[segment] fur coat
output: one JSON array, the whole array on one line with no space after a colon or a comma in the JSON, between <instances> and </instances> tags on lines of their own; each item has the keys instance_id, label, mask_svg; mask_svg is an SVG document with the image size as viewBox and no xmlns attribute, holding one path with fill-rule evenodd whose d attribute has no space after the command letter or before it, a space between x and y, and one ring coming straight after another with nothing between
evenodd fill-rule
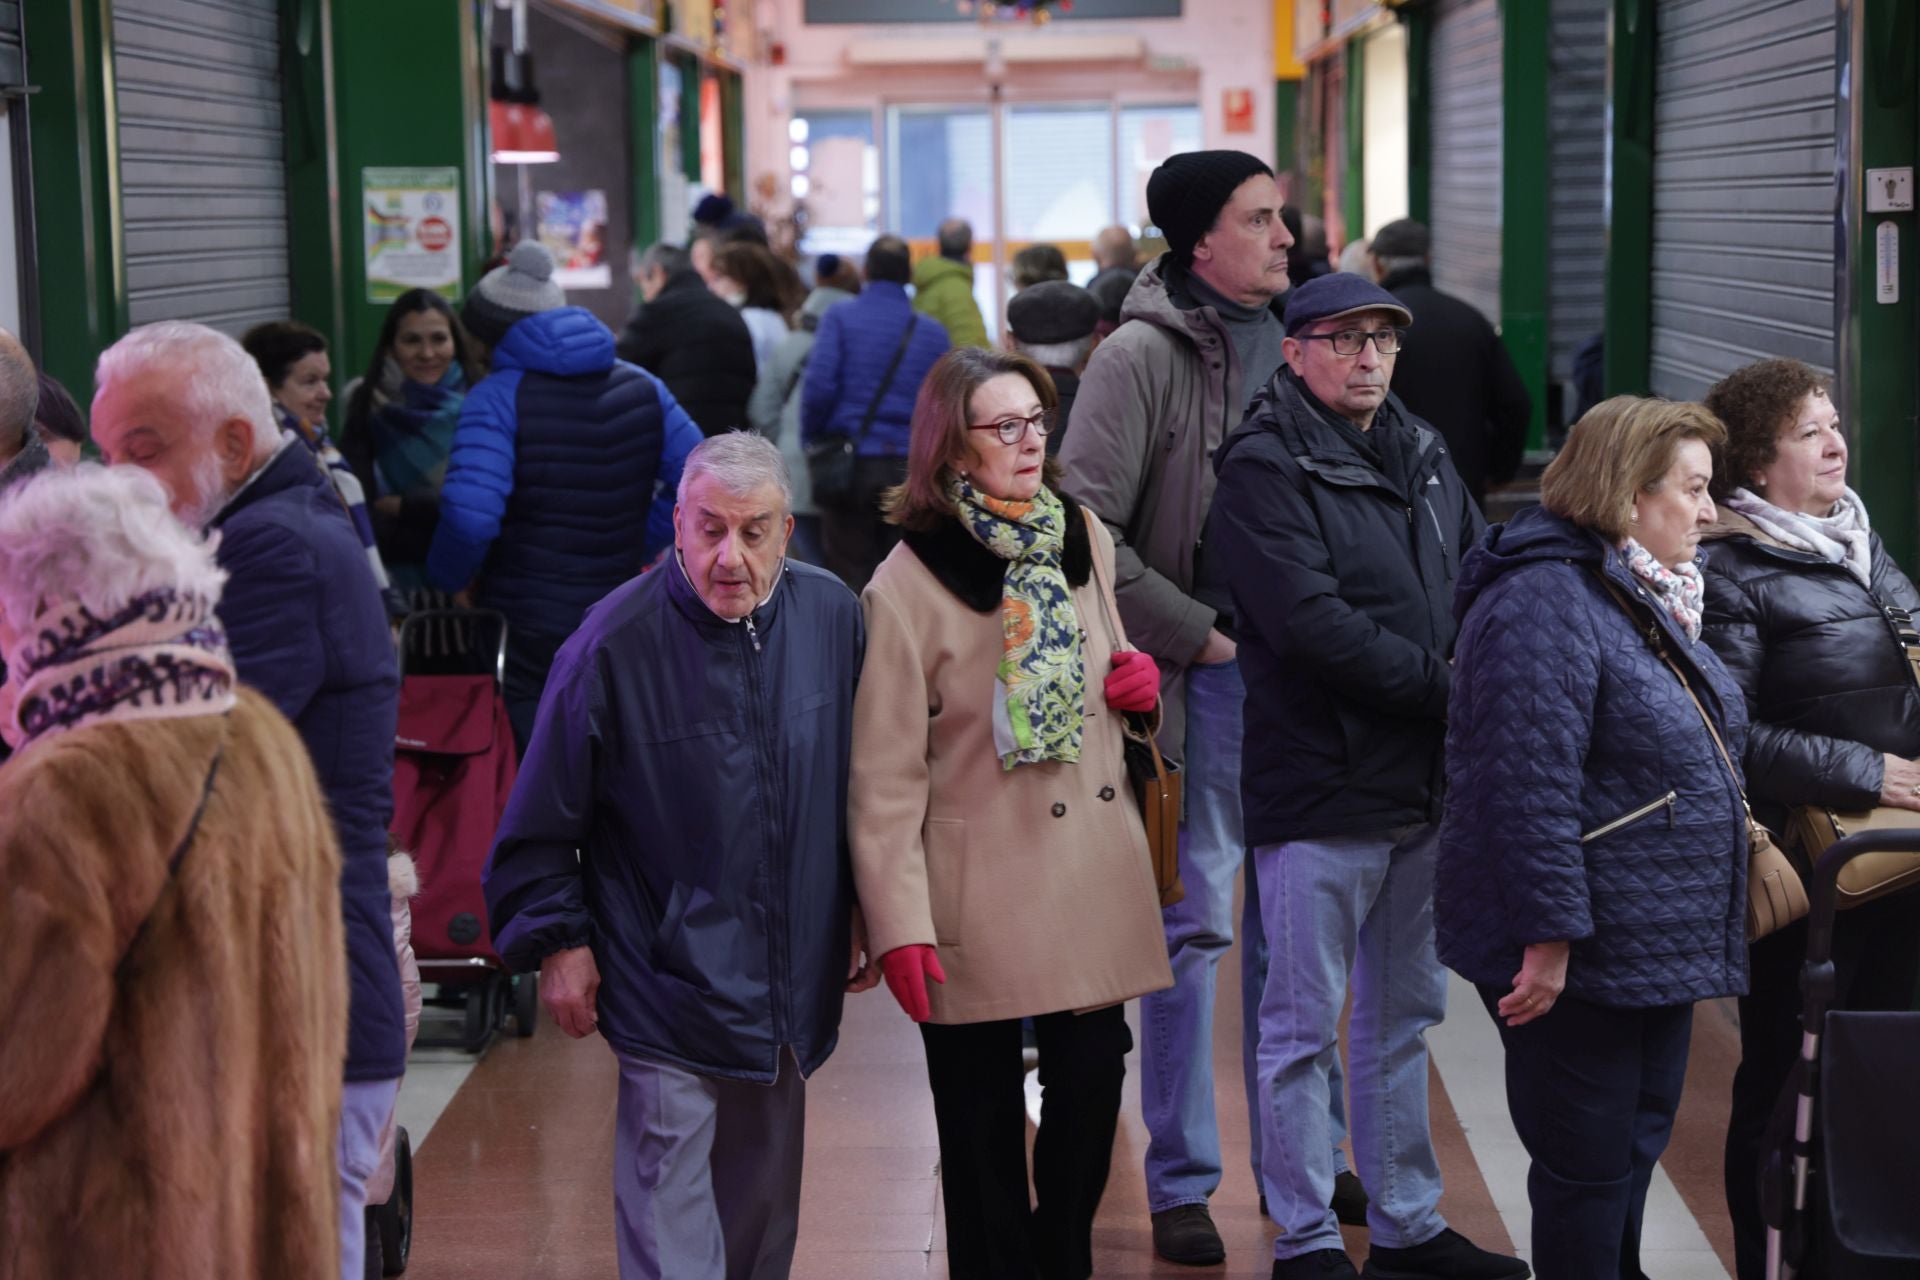
<instances>
[{"instance_id":1,"label":"fur coat","mask_svg":"<svg viewBox=\"0 0 1920 1280\"><path fill-rule=\"evenodd\" d=\"M93 725L29 744L0 775L0 989L6 1006L0 1065L0 1280L240 1277L338 1277L336 1138L346 1038L346 964L338 891L339 851L308 755L291 726L258 695L245 689L230 715ZM189 827L217 751L220 769L196 834L170 879L167 864Z\"/></svg>"}]
</instances>

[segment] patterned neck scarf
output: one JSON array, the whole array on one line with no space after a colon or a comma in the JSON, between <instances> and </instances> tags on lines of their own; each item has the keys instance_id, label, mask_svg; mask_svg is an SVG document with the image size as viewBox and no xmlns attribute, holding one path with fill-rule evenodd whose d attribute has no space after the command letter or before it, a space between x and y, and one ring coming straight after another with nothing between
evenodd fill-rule
<instances>
[{"instance_id":1,"label":"patterned neck scarf","mask_svg":"<svg viewBox=\"0 0 1920 1280\"><path fill-rule=\"evenodd\" d=\"M1746 488L1739 488L1729 495L1725 505L1748 519L1763 532L1791 548L1817 556L1847 569L1863 586L1871 587L1872 558L1870 526L1864 504L1850 486L1828 515L1819 517L1780 508Z\"/></svg>"},{"instance_id":2,"label":"patterned neck scarf","mask_svg":"<svg viewBox=\"0 0 1920 1280\"><path fill-rule=\"evenodd\" d=\"M1633 575L1649 588L1681 628L1691 644L1697 642L1700 636L1704 603L1704 578L1697 564L1689 562L1670 570L1635 540L1629 538L1624 549L1628 566Z\"/></svg>"},{"instance_id":3,"label":"patterned neck scarf","mask_svg":"<svg viewBox=\"0 0 1920 1280\"><path fill-rule=\"evenodd\" d=\"M162 588L142 595L112 615L102 619L75 602L44 611L22 633L8 660L10 693L14 696L12 727L22 745L44 736L88 725L224 713L235 705L233 666L212 599Z\"/></svg>"},{"instance_id":4,"label":"patterned neck scarf","mask_svg":"<svg viewBox=\"0 0 1920 1280\"><path fill-rule=\"evenodd\" d=\"M961 522L975 540L1006 563L1001 613L1004 631L1002 659L997 670L993 722L996 749L1005 769L1046 760L1077 762L1081 753L1086 679L1079 624L1062 564L1067 514L1058 496L1043 488L1031 501L1003 501L978 492L966 480L955 477L947 488Z\"/></svg>"}]
</instances>

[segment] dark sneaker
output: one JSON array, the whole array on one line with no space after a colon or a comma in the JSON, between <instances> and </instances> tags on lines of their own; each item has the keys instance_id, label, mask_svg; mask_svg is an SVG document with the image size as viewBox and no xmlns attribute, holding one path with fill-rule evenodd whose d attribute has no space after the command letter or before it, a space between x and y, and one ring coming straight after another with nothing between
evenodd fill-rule
<instances>
[{"instance_id":1,"label":"dark sneaker","mask_svg":"<svg viewBox=\"0 0 1920 1280\"><path fill-rule=\"evenodd\" d=\"M1355 1280L1358 1274L1343 1250L1327 1249L1273 1262L1272 1280Z\"/></svg>"},{"instance_id":2,"label":"dark sneaker","mask_svg":"<svg viewBox=\"0 0 1920 1280\"><path fill-rule=\"evenodd\" d=\"M1151 1214L1154 1251L1163 1259L1183 1265L1206 1266L1221 1263L1225 1258L1224 1245L1205 1204L1190 1204Z\"/></svg>"},{"instance_id":3,"label":"dark sneaker","mask_svg":"<svg viewBox=\"0 0 1920 1280\"><path fill-rule=\"evenodd\" d=\"M1371 1250L1362 1275L1367 1280L1527 1280L1532 1274L1527 1264L1517 1258L1494 1254L1478 1248L1456 1231L1445 1229L1436 1237L1418 1246L1396 1249L1375 1246Z\"/></svg>"},{"instance_id":4,"label":"dark sneaker","mask_svg":"<svg viewBox=\"0 0 1920 1280\"><path fill-rule=\"evenodd\" d=\"M1367 1226L1368 1194L1357 1175L1349 1170L1343 1170L1336 1175L1330 1207L1342 1225L1361 1227Z\"/></svg>"}]
</instances>

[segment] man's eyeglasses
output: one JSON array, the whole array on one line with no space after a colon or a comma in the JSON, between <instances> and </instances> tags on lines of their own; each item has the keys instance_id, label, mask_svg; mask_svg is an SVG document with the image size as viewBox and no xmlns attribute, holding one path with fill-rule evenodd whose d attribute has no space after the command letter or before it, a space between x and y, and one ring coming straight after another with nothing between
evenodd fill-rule
<instances>
[{"instance_id":1,"label":"man's eyeglasses","mask_svg":"<svg viewBox=\"0 0 1920 1280\"><path fill-rule=\"evenodd\" d=\"M1295 335L1298 340L1324 340L1330 343L1334 354L1343 357L1357 356L1370 337L1379 355L1388 356L1397 354L1403 343L1405 330L1389 326L1370 332L1356 329L1342 330L1330 333L1306 334Z\"/></svg>"},{"instance_id":2,"label":"man's eyeglasses","mask_svg":"<svg viewBox=\"0 0 1920 1280\"><path fill-rule=\"evenodd\" d=\"M1052 411L1043 410L1027 418L1014 417L988 424L969 424L967 429L971 431L995 431L1002 443L1010 445L1021 442L1030 426L1037 435L1044 438L1053 428L1056 416Z\"/></svg>"}]
</instances>

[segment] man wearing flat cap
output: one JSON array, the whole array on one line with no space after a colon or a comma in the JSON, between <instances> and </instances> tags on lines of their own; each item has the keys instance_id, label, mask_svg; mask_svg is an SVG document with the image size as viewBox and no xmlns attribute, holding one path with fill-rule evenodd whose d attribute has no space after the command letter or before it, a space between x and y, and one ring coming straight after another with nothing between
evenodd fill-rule
<instances>
[{"instance_id":1,"label":"man wearing flat cap","mask_svg":"<svg viewBox=\"0 0 1920 1280\"><path fill-rule=\"evenodd\" d=\"M1271 961L1259 1008L1258 1068L1264 1178L1271 1216L1285 1231L1275 1242L1274 1278L1355 1276L1327 1198L1335 1176L1327 1154L1330 1073L1338 1054L1338 1023L1351 986L1351 1124L1356 1166L1371 1196L1368 1276L1401 1280L1515 1280L1530 1274L1524 1262L1484 1252L1450 1229L1436 1208L1442 1187L1428 1126L1428 1058L1423 1033L1445 1016L1446 976L1436 957L1432 909L1456 575L1463 550L1478 539L1484 525L1437 432L1407 412L1387 389L1412 314L1392 295L1359 275L1336 273L1307 282L1287 297L1283 366L1217 456L1218 485L1206 530L1203 592L1224 588L1230 597L1247 691L1242 799Z\"/></svg>"},{"instance_id":2,"label":"man wearing flat cap","mask_svg":"<svg viewBox=\"0 0 1920 1280\"><path fill-rule=\"evenodd\" d=\"M1234 941L1234 883L1247 868L1241 968L1244 1026L1254 1028L1265 953L1259 930L1258 895L1242 835L1240 786L1243 689L1225 593L1202 599L1198 589L1201 535L1214 490L1213 455L1281 363L1282 325L1278 300L1288 286L1287 251L1293 241L1280 216L1281 199L1269 167L1250 154L1225 150L1178 153L1152 172L1147 188L1148 210L1170 249L1139 273L1123 304L1120 326L1100 343L1083 374L1061 460L1069 490L1105 519L1115 540L1117 600L1130 640L1154 656L1163 674L1161 752L1183 764L1186 811L1178 853L1185 898L1162 913L1175 985L1141 1000L1142 1101L1149 1136L1145 1172L1155 1251L1172 1262L1209 1266L1226 1256L1207 1204L1223 1177L1211 1054L1216 969ZM1365 1195L1356 1178L1342 1174L1342 1217L1363 1222ZM1243 1036L1243 1079L1254 1102L1254 1036ZM1260 1162L1258 1126L1250 1123L1256 1182Z\"/></svg>"},{"instance_id":3,"label":"man wearing flat cap","mask_svg":"<svg viewBox=\"0 0 1920 1280\"><path fill-rule=\"evenodd\" d=\"M1414 314L1405 353L1399 358L1392 389L1407 409L1436 428L1447 443L1456 470L1483 509L1488 485L1509 482L1519 469L1531 416L1531 399L1511 356L1491 324L1471 303L1434 288L1430 264L1430 234L1425 224L1404 218L1382 226L1367 249L1374 278Z\"/></svg>"},{"instance_id":4,"label":"man wearing flat cap","mask_svg":"<svg viewBox=\"0 0 1920 1280\"><path fill-rule=\"evenodd\" d=\"M1045 441L1048 456L1057 455L1064 441L1082 374L1098 340L1096 335L1102 313L1100 304L1086 288L1063 281L1046 281L1021 290L1007 305L1008 328L1014 349L1041 364L1052 378L1059 398L1055 422Z\"/></svg>"}]
</instances>

